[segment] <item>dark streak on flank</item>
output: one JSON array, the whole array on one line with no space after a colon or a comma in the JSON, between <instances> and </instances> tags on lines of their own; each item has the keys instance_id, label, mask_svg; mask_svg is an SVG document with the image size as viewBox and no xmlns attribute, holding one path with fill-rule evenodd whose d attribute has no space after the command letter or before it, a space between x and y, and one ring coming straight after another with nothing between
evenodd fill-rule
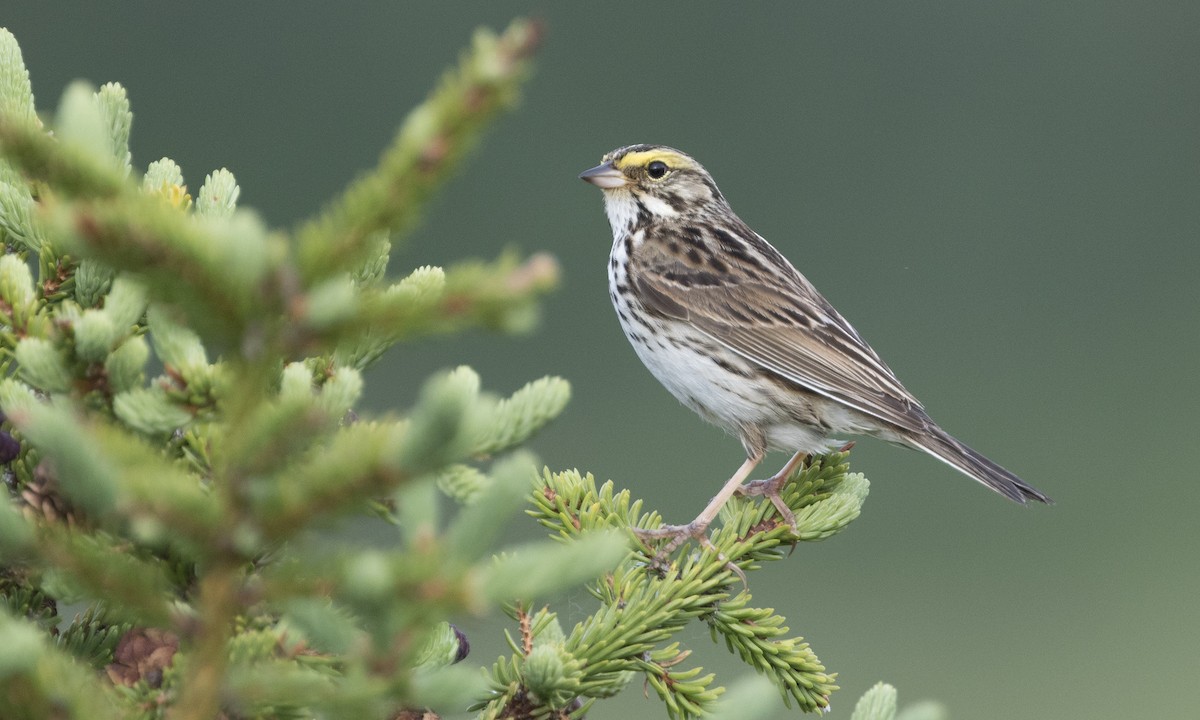
<instances>
[{"instance_id":1,"label":"dark streak on flank","mask_svg":"<svg viewBox=\"0 0 1200 720\"><path fill-rule=\"evenodd\" d=\"M706 249L703 232L700 228L693 226L684 226L681 231L684 241L695 247Z\"/></svg>"},{"instance_id":2,"label":"dark streak on flank","mask_svg":"<svg viewBox=\"0 0 1200 720\"><path fill-rule=\"evenodd\" d=\"M717 356L709 356L713 363L723 370L735 375L742 377L750 377L749 373Z\"/></svg>"},{"instance_id":3,"label":"dark streak on flank","mask_svg":"<svg viewBox=\"0 0 1200 720\"><path fill-rule=\"evenodd\" d=\"M684 287L711 287L720 285L721 281L719 277L709 272L704 271L690 272L680 272L668 271L662 275L667 280L675 283Z\"/></svg>"}]
</instances>

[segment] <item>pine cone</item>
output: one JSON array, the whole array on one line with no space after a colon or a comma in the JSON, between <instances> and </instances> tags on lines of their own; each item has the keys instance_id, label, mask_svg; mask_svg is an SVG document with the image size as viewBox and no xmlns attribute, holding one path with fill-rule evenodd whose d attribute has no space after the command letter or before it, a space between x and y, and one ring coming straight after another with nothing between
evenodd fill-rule
<instances>
[{"instance_id":1,"label":"pine cone","mask_svg":"<svg viewBox=\"0 0 1200 720\"><path fill-rule=\"evenodd\" d=\"M60 493L55 475L51 466L45 461L41 461L35 469L32 478L22 490L21 497L25 504L23 511L27 519L34 520L43 519L49 522L63 522L72 527L79 525L77 514L71 505Z\"/></svg>"},{"instance_id":2,"label":"pine cone","mask_svg":"<svg viewBox=\"0 0 1200 720\"><path fill-rule=\"evenodd\" d=\"M179 645L178 637L169 632L153 628L133 628L123 635L114 652L114 662L106 667L107 675L114 685L132 686L144 679L150 687L161 687L164 669L170 666Z\"/></svg>"}]
</instances>

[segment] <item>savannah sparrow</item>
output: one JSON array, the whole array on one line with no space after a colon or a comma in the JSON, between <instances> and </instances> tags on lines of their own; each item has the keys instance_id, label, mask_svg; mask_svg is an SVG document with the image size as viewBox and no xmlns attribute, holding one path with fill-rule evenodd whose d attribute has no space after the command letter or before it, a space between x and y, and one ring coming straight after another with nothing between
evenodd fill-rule
<instances>
[{"instance_id":1,"label":"savannah sparrow","mask_svg":"<svg viewBox=\"0 0 1200 720\"><path fill-rule=\"evenodd\" d=\"M643 363L676 398L707 420L739 438L748 458L694 521L684 526L668 526L651 537L674 537L673 547L687 537L700 537L733 493L767 496L788 524L795 518L779 494L788 475L811 455L827 452L843 443L830 437L845 434L868 435L924 451L1002 495L1023 504L1030 499L1048 503L1048 497L943 431L858 333L790 262L735 215L708 172L690 156L666 146L634 145L612 151L580 178L601 188L614 238L608 268L610 294L622 328ZM769 449L796 453L773 477L743 484Z\"/></svg>"}]
</instances>

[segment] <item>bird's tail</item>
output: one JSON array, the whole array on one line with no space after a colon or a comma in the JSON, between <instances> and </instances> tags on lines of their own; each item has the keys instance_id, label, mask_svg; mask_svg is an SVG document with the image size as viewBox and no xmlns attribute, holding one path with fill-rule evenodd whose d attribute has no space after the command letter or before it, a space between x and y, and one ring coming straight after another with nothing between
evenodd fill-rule
<instances>
[{"instance_id":1,"label":"bird's tail","mask_svg":"<svg viewBox=\"0 0 1200 720\"><path fill-rule=\"evenodd\" d=\"M1000 494L1018 503L1026 504L1030 499L1052 505L1052 500L1044 494L1026 483L1014 474L975 451L936 426L927 433L912 439L913 446L935 457Z\"/></svg>"}]
</instances>

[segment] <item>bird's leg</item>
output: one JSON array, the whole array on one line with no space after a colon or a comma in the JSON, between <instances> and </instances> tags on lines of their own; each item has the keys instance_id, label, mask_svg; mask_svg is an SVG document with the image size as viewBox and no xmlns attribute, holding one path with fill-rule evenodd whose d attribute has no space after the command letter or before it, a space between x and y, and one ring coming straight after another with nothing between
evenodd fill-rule
<instances>
[{"instance_id":1,"label":"bird's leg","mask_svg":"<svg viewBox=\"0 0 1200 720\"><path fill-rule=\"evenodd\" d=\"M790 475L800 466L808 462L810 457L808 453L801 451L795 454L776 474L769 478L752 481L736 489L737 494L744 496L766 496L772 503L783 520L796 532L796 522L794 513L782 498L781 490Z\"/></svg>"},{"instance_id":2,"label":"bird's leg","mask_svg":"<svg viewBox=\"0 0 1200 720\"><path fill-rule=\"evenodd\" d=\"M721 509L738 490L747 477L763 458L760 453L756 457L748 457L701 513L692 521L685 525L667 525L651 529L635 529L634 531L642 540L657 540L669 538L670 540L656 555L656 561L667 556L691 537L707 544L706 531Z\"/></svg>"}]
</instances>

